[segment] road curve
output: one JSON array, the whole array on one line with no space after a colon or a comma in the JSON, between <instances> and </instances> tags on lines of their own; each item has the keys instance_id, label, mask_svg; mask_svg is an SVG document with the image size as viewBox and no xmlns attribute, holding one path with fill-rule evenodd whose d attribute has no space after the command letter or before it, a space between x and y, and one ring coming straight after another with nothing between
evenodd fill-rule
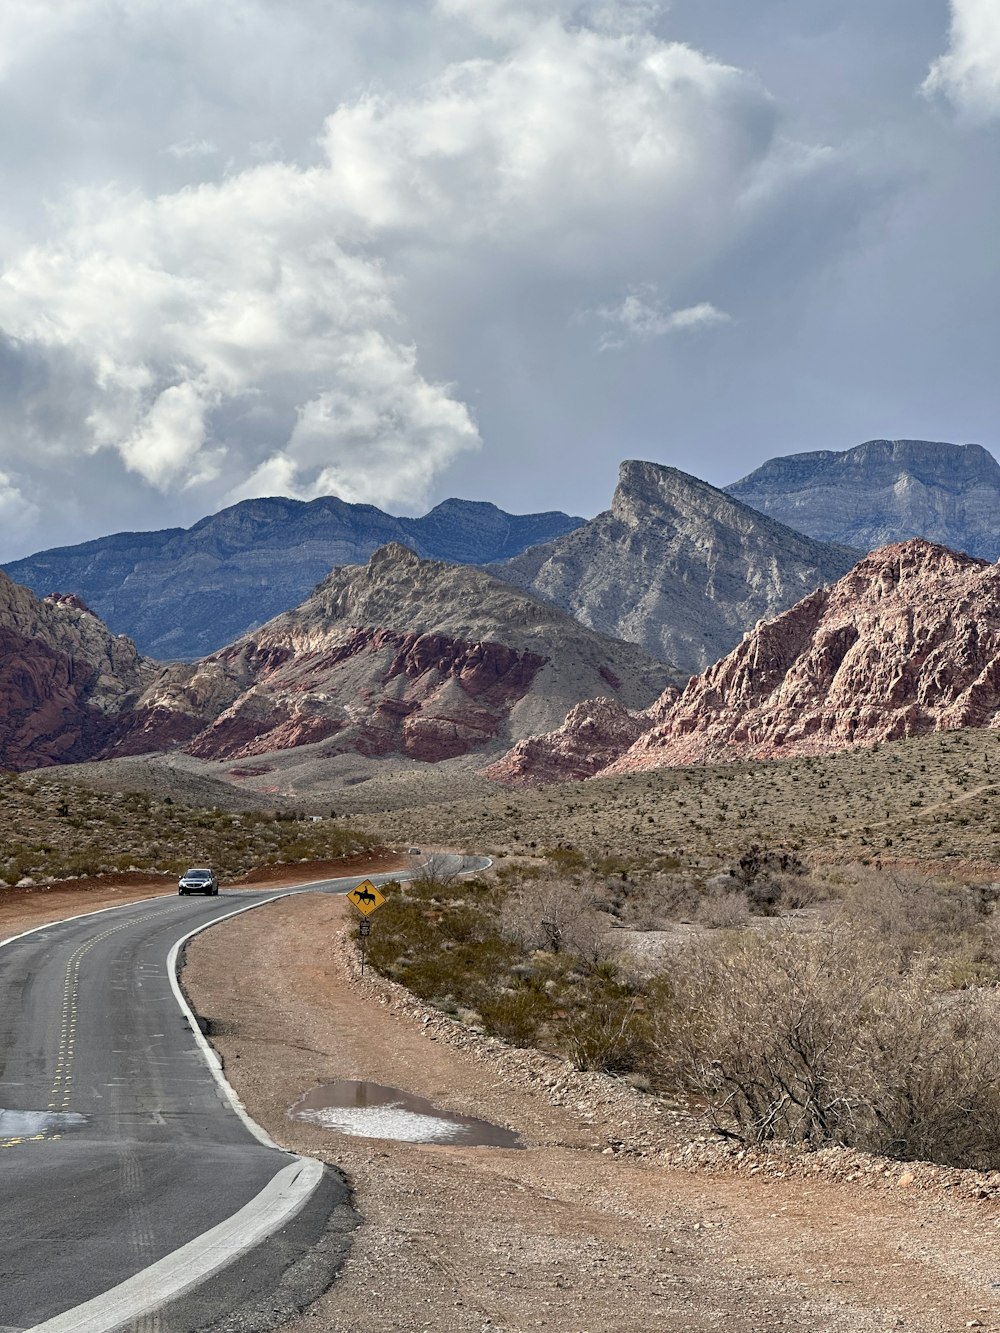
<instances>
[{"instance_id":1,"label":"road curve","mask_svg":"<svg viewBox=\"0 0 1000 1333\"><path fill-rule=\"evenodd\" d=\"M269 891L221 893L215 898L156 898L48 925L0 945L0 1333L45 1327L46 1333L104 1333L127 1326L153 1333L190 1333L203 1328L256 1328L254 1308L274 1310L273 1294L289 1287L289 1272L298 1273L299 1290L284 1291L293 1305L323 1289L342 1253L348 1191L338 1176L280 1150L245 1116L179 1001L172 975L177 946L191 931L295 891L345 893L359 881L354 877ZM329 1262L302 1259L327 1245ZM489 862L465 857L463 869L475 871ZM230 1325L236 1307L245 1312Z\"/></svg>"}]
</instances>

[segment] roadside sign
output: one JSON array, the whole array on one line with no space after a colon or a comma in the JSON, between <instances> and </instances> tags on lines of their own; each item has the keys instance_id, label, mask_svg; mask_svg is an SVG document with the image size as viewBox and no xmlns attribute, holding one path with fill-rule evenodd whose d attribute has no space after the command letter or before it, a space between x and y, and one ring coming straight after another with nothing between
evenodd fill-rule
<instances>
[{"instance_id":1,"label":"roadside sign","mask_svg":"<svg viewBox=\"0 0 1000 1333\"><path fill-rule=\"evenodd\" d=\"M366 917L383 905L386 900L370 880L365 880L346 895L349 901Z\"/></svg>"},{"instance_id":2,"label":"roadside sign","mask_svg":"<svg viewBox=\"0 0 1000 1333\"><path fill-rule=\"evenodd\" d=\"M359 935L363 938L371 935L371 922L366 919L359 922Z\"/></svg>"}]
</instances>

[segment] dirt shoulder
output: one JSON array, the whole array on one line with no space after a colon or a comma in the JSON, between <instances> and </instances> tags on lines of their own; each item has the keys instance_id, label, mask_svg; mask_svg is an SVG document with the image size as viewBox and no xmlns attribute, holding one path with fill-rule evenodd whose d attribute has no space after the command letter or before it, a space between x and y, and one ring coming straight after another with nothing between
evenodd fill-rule
<instances>
[{"instance_id":1,"label":"dirt shoulder","mask_svg":"<svg viewBox=\"0 0 1000 1333\"><path fill-rule=\"evenodd\" d=\"M190 945L183 981L200 1013L211 1020L228 1075L253 1116L288 1148L323 1158L349 1175L362 1219L348 1266L331 1291L288 1329L359 1333L422 1329L508 1333L538 1328L576 1333L657 1329L860 1333L894 1327L928 1333L972 1327L1000 1329L1000 1260L995 1257L1000 1208L992 1197L971 1198L946 1175L871 1162L840 1180L820 1162L709 1166L687 1120L602 1077L574 1074L564 1063L475 1037L382 980L357 977L350 907L339 897L305 895L280 901L201 934ZM314 1085L339 1078L364 1079L405 1089L447 1108L517 1129L527 1146L523 1151L421 1145L355 1138L287 1119L287 1108Z\"/></svg>"}]
</instances>

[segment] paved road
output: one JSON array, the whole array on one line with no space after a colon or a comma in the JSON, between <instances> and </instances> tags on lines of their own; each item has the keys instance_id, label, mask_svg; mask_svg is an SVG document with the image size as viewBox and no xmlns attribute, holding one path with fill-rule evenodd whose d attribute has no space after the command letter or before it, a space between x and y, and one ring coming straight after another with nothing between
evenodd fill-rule
<instances>
[{"instance_id":1,"label":"paved road","mask_svg":"<svg viewBox=\"0 0 1000 1333\"><path fill-rule=\"evenodd\" d=\"M176 942L194 928L246 906L275 898L272 892L224 892L214 898L158 898L47 927L0 946L0 1333L35 1327L102 1295L235 1215L297 1159L260 1140L232 1109L175 997L168 971L167 957ZM339 1260L345 1226L346 1190L338 1177L327 1172L308 1204L278 1236L258 1246L246 1260L200 1284L193 1293L128 1326L150 1333L188 1333L195 1328L264 1328L262 1312L293 1271L300 1290L285 1294L293 1302L322 1288ZM346 893L358 880L354 877L290 890Z\"/></svg>"}]
</instances>

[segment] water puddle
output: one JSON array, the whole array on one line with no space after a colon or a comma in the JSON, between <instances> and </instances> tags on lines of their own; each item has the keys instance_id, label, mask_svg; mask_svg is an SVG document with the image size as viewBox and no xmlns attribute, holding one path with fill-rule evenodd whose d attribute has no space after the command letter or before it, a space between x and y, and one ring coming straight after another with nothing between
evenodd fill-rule
<instances>
[{"instance_id":1,"label":"water puddle","mask_svg":"<svg viewBox=\"0 0 1000 1333\"><path fill-rule=\"evenodd\" d=\"M514 1132L486 1121L440 1110L431 1102L403 1090L365 1081L342 1080L317 1087L305 1095L289 1111L289 1117L354 1136L421 1143L508 1148L522 1148L523 1144Z\"/></svg>"},{"instance_id":2,"label":"water puddle","mask_svg":"<svg viewBox=\"0 0 1000 1333\"><path fill-rule=\"evenodd\" d=\"M0 1140L7 1142L25 1139L35 1139L83 1126L86 1122L86 1117L78 1113L49 1111L22 1111L0 1108Z\"/></svg>"}]
</instances>

